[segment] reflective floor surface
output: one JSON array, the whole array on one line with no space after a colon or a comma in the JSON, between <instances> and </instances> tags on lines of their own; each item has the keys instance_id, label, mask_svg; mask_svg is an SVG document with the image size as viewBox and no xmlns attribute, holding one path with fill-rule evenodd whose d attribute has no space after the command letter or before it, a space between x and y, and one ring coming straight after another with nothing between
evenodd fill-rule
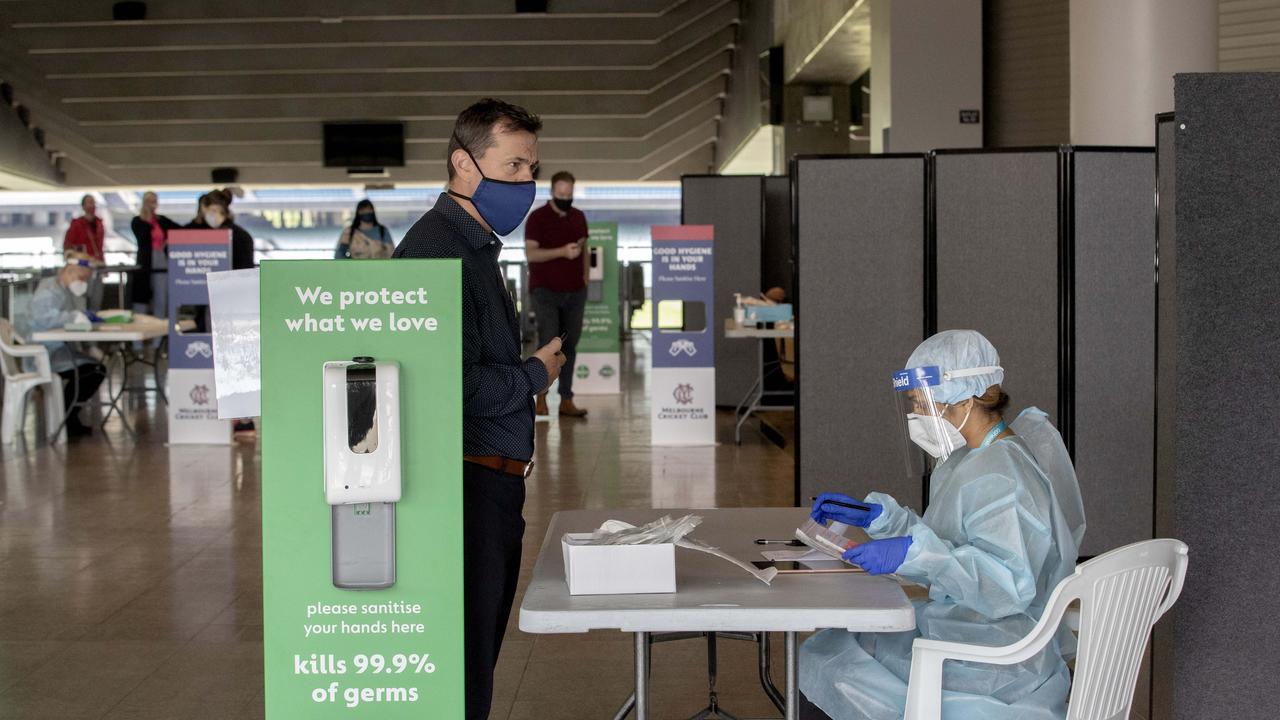
<instances>
[{"instance_id":1,"label":"reflective floor surface","mask_svg":"<svg viewBox=\"0 0 1280 720\"><path fill-rule=\"evenodd\" d=\"M26 443L0 452L0 719L221 719L262 717L262 599L259 449L252 440L226 448L165 447L165 425L151 400L134 408L132 419L141 432L134 441L115 420L94 437L57 448L35 443L33 423L29 423ZM628 371L624 395L576 398L591 414L587 421L554 419L537 424L537 468L528 482L523 588L552 514L574 508L784 506L792 502L793 456L751 430L736 447L731 412L719 414L719 447L691 449L650 449L646 374ZM493 719L610 718L632 689L631 640L617 631L576 636L535 636L519 632L513 612L499 664ZM652 691L654 718L688 717L706 705L705 642L694 640L655 646ZM719 697L723 707L739 717L777 716L757 683L754 645L726 640L720 643ZM638 338L624 364L647 366L645 339Z\"/></svg>"}]
</instances>

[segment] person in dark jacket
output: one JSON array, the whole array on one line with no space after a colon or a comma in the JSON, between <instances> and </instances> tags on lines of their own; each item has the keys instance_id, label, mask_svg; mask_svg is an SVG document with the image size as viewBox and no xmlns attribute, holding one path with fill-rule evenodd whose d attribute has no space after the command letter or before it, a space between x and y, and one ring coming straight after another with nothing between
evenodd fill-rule
<instances>
[{"instance_id":1,"label":"person in dark jacket","mask_svg":"<svg viewBox=\"0 0 1280 720\"><path fill-rule=\"evenodd\" d=\"M133 218L131 225L137 244L137 264L139 268L131 277L131 300L135 312L148 312L157 317L167 317L167 237L169 230L181 227L178 223L163 215L157 213L158 199L156 193L148 191L143 196L139 214Z\"/></svg>"},{"instance_id":2,"label":"person in dark jacket","mask_svg":"<svg viewBox=\"0 0 1280 720\"><path fill-rule=\"evenodd\" d=\"M254 254L254 241L248 231L234 222L230 207L232 200L232 193L227 189L209 191L199 199L197 217L185 227L192 229L231 229L231 261L232 269L247 269L255 267ZM251 419L240 419L235 421L234 430L237 434L253 433L255 429ZM197 318L197 332L207 332L205 317Z\"/></svg>"},{"instance_id":3,"label":"person in dark jacket","mask_svg":"<svg viewBox=\"0 0 1280 720\"><path fill-rule=\"evenodd\" d=\"M197 216L184 227L191 229L230 229L232 233L231 264L233 269L246 269L255 267L254 252L254 240L248 231L234 222L234 216L230 210L233 195L228 189L210 191L200 197Z\"/></svg>"}]
</instances>

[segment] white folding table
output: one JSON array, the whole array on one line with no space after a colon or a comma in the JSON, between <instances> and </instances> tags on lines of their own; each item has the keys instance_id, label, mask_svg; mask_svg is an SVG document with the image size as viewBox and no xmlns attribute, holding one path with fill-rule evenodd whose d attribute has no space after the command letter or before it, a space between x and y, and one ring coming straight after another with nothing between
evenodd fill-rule
<instances>
[{"instance_id":1,"label":"white folding table","mask_svg":"<svg viewBox=\"0 0 1280 720\"><path fill-rule=\"evenodd\" d=\"M735 442L741 445L741 427L751 415L762 409L784 412L794 412L794 404L782 405L764 405L762 401L767 396L795 396L791 391L767 391L765 384L770 368L765 364L763 342L781 339L794 339L794 325L780 329L760 329L740 326L731 318L726 318L724 326L724 334L727 339L752 339L757 341L757 377L751 388L735 410L736 423L735 430ZM776 371L781 372L780 366Z\"/></svg>"},{"instance_id":2,"label":"white folding table","mask_svg":"<svg viewBox=\"0 0 1280 720\"><path fill-rule=\"evenodd\" d=\"M107 408L103 418L104 425L113 410L119 415L126 430L132 435L133 430L118 403L127 388L129 367L138 362L152 366L157 392L164 398L163 384L160 373L158 352L155 362L136 356L132 351L132 343L165 337L169 334L167 320L146 315L135 315L130 323L105 323L95 326L92 330L82 331L59 329L34 332L30 338L32 342L92 343L109 346L104 358L105 366L113 355L119 355L122 372L121 387L116 391L109 367L107 371L108 402L99 404ZM72 410L79 406L85 406L93 403L73 403ZM55 437L61 430L61 426L55 430Z\"/></svg>"},{"instance_id":3,"label":"white folding table","mask_svg":"<svg viewBox=\"0 0 1280 720\"><path fill-rule=\"evenodd\" d=\"M560 538L567 532L590 532L610 518L640 525L666 515L698 514L705 519L691 535L745 561L762 560L761 550L779 547L755 545L755 538L787 539L808 516L803 508L581 510L560 512L553 517L520 607L519 628L528 634L579 633L601 628L634 633L635 687L634 707L637 720L649 718L648 677L650 634L674 632L784 633L786 670L785 717L789 720L799 717L797 633L837 627L860 632L896 632L915 628L914 610L901 586L892 579L856 573L780 574L768 586L729 562L693 550L676 550L677 593L664 594L570 596L565 580Z\"/></svg>"}]
</instances>

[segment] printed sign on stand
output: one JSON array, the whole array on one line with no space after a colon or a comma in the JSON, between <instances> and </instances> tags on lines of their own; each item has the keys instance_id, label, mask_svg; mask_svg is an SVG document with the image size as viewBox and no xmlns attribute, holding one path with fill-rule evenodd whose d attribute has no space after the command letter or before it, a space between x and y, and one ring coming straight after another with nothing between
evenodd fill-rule
<instances>
[{"instance_id":1,"label":"printed sign on stand","mask_svg":"<svg viewBox=\"0 0 1280 720\"><path fill-rule=\"evenodd\" d=\"M166 386L170 444L229 444L232 440L230 422L219 419L215 387L212 337L208 319L209 300L207 274L230 269L231 230L211 229L207 230L172 230L168 237L169 330L168 343L169 367ZM194 315L194 325L178 329L179 314Z\"/></svg>"},{"instance_id":2,"label":"printed sign on stand","mask_svg":"<svg viewBox=\"0 0 1280 720\"><path fill-rule=\"evenodd\" d=\"M584 395L616 394L620 392L620 329L617 249L617 223L589 223L588 246L588 298L584 313L582 334L578 344L575 368L574 393Z\"/></svg>"},{"instance_id":3,"label":"printed sign on stand","mask_svg":"<svg viewBox=\"0 0 1280 720\"><path fill-rule=\"evenodd\" d=\"M461 268L459 260L396 260L331 261L327 260L264 261L261 270L262 509L264 683L267 720L464 718L463 578Z\"/></svg>"},{"instance_id":4,"label":"printed sign on stand","mask_svg":"<svg viewBox=\"0 0 1280 720\"><path fill-rule=\"evenodd\" d=\"M715 441L715 380L713 320L714 316L713 253L714 227L709 225L652 226L653 261L651 302L653 309L651 395L652 444L656 446L671 445L713 445Z\"/></svg>"}]
</instances>

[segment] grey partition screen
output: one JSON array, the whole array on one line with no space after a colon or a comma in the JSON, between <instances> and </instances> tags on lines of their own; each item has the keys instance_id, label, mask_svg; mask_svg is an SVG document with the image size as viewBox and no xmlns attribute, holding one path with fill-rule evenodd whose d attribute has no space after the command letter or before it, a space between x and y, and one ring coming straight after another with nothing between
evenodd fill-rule
<instances>
[{"instance_id":1,"label":"grey partition screen","mask_svg":"<svg viewBox=\"0 0 1280 720\"><path fill-rule=\"evenodd\" d=\"M765 216L761 263L761 283L764 288L779 286L784 289L788 298L794 298L793 282L794 274L793 242L791 236L792 215L791 210L791 191L790 178L783 176L765 177Z\"/></svg>"},{"instance_id":2,"label":"grey partition screen","mask_svg":"<svg viewBox=\"0 0 1280 720\"><path fill-rule=\"evenodd\" d=\"M1174 718L1272 719L1280 702L1280 686L1275 679L1280 632L1279 564L1275 553L1278 519L1276 489L1280 484L1280 436L1275 427L1280 408L1280 323L1275 295L1280 271L1280 154L1279 73L1206 73L1175 76L1177 312L1177 376L1174 397L1160 400L1175 402L1176 484L1176 532L1191 550L1186 582L1174 613Z\"/></svg>"},{"instance_id":3,"label":"grey partition screen","mask_svg":"<svg viewBox=\"0 0 1280 720\"><path fill-rule=\"evenodd\" d=\"M926 157L922 155L884 155L878 156L796 157L791 168L796 267L798 412L797 417L797 504L820 492L833 489L859 496L873 490L888 492L905 505L921 509L920 479L908 478L903 457L901 422L894 407L890 378L922 339L925 325Z\"/></svg>"},{"instance_id":4,"label":"grey partition screen","mask_svg":"<svg viewBox=\"0 0 1280 720\"><path fill-rule=\"evenodd\" d=\"M1085 503L1088 528L1082 554L1093 555L1153 536L1154 496L1153 483L1155 404L1155 270L1156 240L1154 200L1155 160L1153 149L1075 147L1068 153L1071 215L1070 238L1074 258L1071 318L1075 336L1070 355L1074 460Z\"/></svg>"},{"instance_id":5,"label":"grey partition screen","mask_svg":"<svg viewBox=\"0 0 1280 720\"><path fill-rule=\"evenodd\" d=\"M735 407L748 392L757 377L758 347L751 341L725 339L723 331L724 320L733 317L733 293L761 293L761 248L764 220L764 177L758 176L687 175L681 178L681 215L683 224L707 224L715 226L715 270L714 277L715 317L711 330L715 335L716 381L716 405Z\"/></svg>"},{"instance_id":6,"label":"grey partition screen","mask_svg":"<svg viewBox=\"0 0 1280 720\"><path fill-rule=\"evenodd\" d=\"M1173 398L1176 386L1176 267L1174 155L1174 118L1172 112L1156 116L1156 214L1157 266L1156 356L1155 489L1155 537L1177 537L1173 524L1175 446L1173 433L1175 418ZM1167 615L1156 627L1152 643L1152 680L1149 718L1170 718L1174 716L1172 707L1174 674L1172 665L1173 649L1172 619Z\"/></svg>"},{"instance_id":7,"label":"grey partition screen","mask_svg":"<svg viewBox=\"0 0 1280 720\"><path fill-rule=\"evenodd\" d=\"M1051 416L1072 452L1085 505L1088 528L1081 554L1088 556L1152 536L1154 507L1155 261L1154 153L1151 148L1064 147L994 151L938 151L934 157L934 215L937 329L974 328L986 334L1001 353L1013 417L1025 407L1038 406Z\"/></svg>"},{"instance_id":8,"label":"grey partition screen","mask_svg":"<svg viewBox=\"0 0 1280 720\"><path fill-rule=\"evenodd\" d=\"M1060 338L1059 268L1062 249L1059 216L1061 193L1059 148L1010 151L937 151L934 158L936 277L936 330L972 328L987 336L999 351L1006 375L1004 386L1012 400L1010 418L1027 406L1038 406L1059 424Z\"/></svg>"}]
</instances>

